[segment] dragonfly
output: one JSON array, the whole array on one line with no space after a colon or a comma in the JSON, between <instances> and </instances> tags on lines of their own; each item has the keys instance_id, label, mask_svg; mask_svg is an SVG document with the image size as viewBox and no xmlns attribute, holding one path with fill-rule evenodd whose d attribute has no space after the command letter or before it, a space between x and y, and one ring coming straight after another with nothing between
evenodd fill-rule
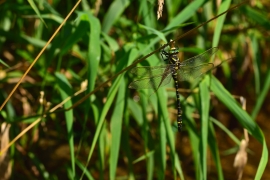
<instances>
[{"instance_id":1,"label":"dragonfly","mask_svg":"<svg viewBox=\"0 0 270 180\"><path fill-rule=\"evenodd\" d=\"M141 78L130 83L129 86L130 89L135 89L139 90L144 89L153 89L155 93L159 88L166 85L172 80L173 78L176 92L177 121L178 131L181 132L182 130L182 115L180 99L179 86L179 81L192 81L196 79L214 68L214 63L209 63L209 59L218 51L218 47L214 47L198 55L181 62L178 56L179 50L180 49L175 47L175 42L171 40L169 44L170 45L169 49L165 50L164 47L161 51L161 56L163 60L168 63L166 65L156 66L145 66L132 68L130 72Z\"/></svg>"}]
</instances>

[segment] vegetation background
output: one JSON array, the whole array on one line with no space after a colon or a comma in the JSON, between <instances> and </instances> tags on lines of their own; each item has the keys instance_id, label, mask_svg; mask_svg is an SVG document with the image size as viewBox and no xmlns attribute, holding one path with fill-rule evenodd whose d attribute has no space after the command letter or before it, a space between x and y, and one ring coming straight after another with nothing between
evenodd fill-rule
<instances>
[{"instance_id":1,"label":"vegetation background","mask_svg":"<svg viewBox=\"0 0 270 180\"><path fill-rule=\"evenodd\" d=\"M194 1L186 0L179 1L165 0L161 18L157 19L157 12L161 4L154 0L124 0L104 1L82 0L74 12L35 64L32 62L77 2L73 0L35 1L11 0L13 1L0 1L0 53L1 63L0 74L1 84L0 97L3 109L1 111L1 177L8 179L237 179L237 174L233 164L240 142L244 138L248 145L247 153L248 161L243 172L243 179L270 179L270 173L264 170L270 167L268 163L268 150L270 126L267 122L270 110L269 101L270 70L269 65L269 31L270 27L269 14L270 3L266 0L257 1L251 0L183 37L179 37L193 28L227 10L241 1L237 0L214 1L198 0ZM173 83L166 88L160 88L156 94L146 91L128 90L128 84L138 77L125 71L108 83L102 84L138 59L159 48L170 39L179 39L175 42L180 49L179 59L186 59L196 55L212 47L219 47L219 51L212 60L217 64L233 56L233 61L226 62L196 83L181 83L181 102L183 110L183 131L179 133L176 127L175 92ZM158 51L139 64L143 66L153 66L163 64ZM30 65L34 65L4 107L3 102ZM250 136L244 136L243 128L249 132ZM90 97L86 95L100 86ZM242 108L245 104L242 99L246 99L246 110ZM20 134L20 138L11 141ZM63 110L72 107L68 112ZM6 146L9 151L3 151Z\"/></svg>"}]
</instances>

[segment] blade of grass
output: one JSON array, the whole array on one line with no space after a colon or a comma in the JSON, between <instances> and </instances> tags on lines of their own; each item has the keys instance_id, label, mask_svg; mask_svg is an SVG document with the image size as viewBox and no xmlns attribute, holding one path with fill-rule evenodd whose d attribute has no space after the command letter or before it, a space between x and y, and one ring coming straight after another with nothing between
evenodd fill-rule
<instances>
[{"instance_id":1,"label":"blade of grass","mask_svg":"<svg viewBox=\"0 0 270 180\"><path fill-rule=\"evenodd\" d=\"M220 159L218 146L217 144L218 140L216 139L215 132L212 122L210 122L209 125L208 141L209 147L211 151L213 159L214 159L216 166L218 177L219 180L223 180L224 179L223 170L222 172L222 167Z\"/></svg>"},{"instance_id":2,"label":"blade of grass","mask_svg":"<svg viewBox=\"0 0 270 180\"><path fill-rule=\"evenodd\" d=\"M211 89L219 100L231 111L244 128L246 128L252 136L256 138L263 146L262 154L259 166L256 174L255 179L261 179L263 173L265 169L266 165L268 161L268 149L265 140L264 136L260 129L247 113L247 112L242 109L236 101L215 77L213 76L211 79L211 85L210 87Z\"/></svg>"},{"instance_id":3,"label":"blade of grass","mask_svg":"<svg viewBox=\"0 0 270 180\"><path fill-rule=\"evenodd\" d=\"M147 107L148 101L147 103L147 98L148 97L144 96L142 97L141 98L142 109L143 115L142 117L143 121L142 134L144 141L145 154L148 154L150 150L154 148L154 146L151 142L151 137L149 134L150 129L147 117ZM146 158L147 168L147 179L149 180L153 179L154 171L155 167L154 165L154 161L155 159L153 155L149 156L148 156L147 160Z\"/></svg>"},{"instance_id":4,"label":"blade of grass","mask_svg":"<svg viewBox=\"0 0 270 180\"><path fill-rule=\"evenodd\" d=\"M217 47L219 43L220 38L222 29L223 27L226 16L226 14L223 15L217 19L217 23L214 31L213 41L212 43L212 47ZM229 7L231 4L231 0L224 0L226 1L222 1L222 2L219 9L218 14L220 14L220 13L225 11L229 9Z\"/></svg>"},{"instance_id":5,"label":"blade of grass","mask_svg":"<svg viewBox=\"0 0 270 180\"><path fill-rule=\"evenodd\" d=\"M142 125L143 114L146 114L142 111L145 111L138 103L134 102L134 100L129 99L128 101L128 105L130 110L133 117L136 121L139 124L137 125Z\"/></svg>"},{"instance_id":6,"label":"blade of grass","mask_svg":"<svg viewBox=\"0 0 270 180\"><path fill-rule=\"evenodd\" d=\"M105 121L102 126L100 132L98 140L98 156L99 160L98 160L99 162L98 167L99 165L98 169L99 168L98 170L100 175L99 177L100 179L104 179L105 162L105 157L106 153L105 151L108 146L105 145L107 145L106 140L107 128L106 121Z\"/></svg>"},{"instance_id":7,"label":"blade of grass","mask_svg":"<svg viewBox=\"0 0 270 180\"><path fill-rule=\"evenodd\" d=\"M253 59L252 63L253 61L254 76L255 80L254 78L255 90L256 95L257 97L260 93L260 68L259 68L261 63L260 62L261 57L260 56L258 40L256 36L257 35L252 33L250 39L251 37L251 40L252 54Z\"/></svg>"},{"instance_id":8,"label":"blade of grass","mask_svg":"<svg viewBox=\"0 0 270 180\"><path fill-rule=\"evenodd\" d=\"M120 18L119 17L124 11L129 4L130 2L130 0L115 0L110 6L106 14L105 13L104 19L102 23L102 32L106 33L107 34L111 28L116 19Z\"/></svg>"},{"instance_id":9,"label":"blade of grass","mask_svg":"<svg viewBox=\"0 0 270 180\"><path fill-rule=\"evenodd\" d=\"M131 110L134 117L138 124L138 125L143 126L139 129L141 129L142 137L144 145L146 161L147 171L147 179L153 179L154 167L154 157L153 155L149 156L149 150L154 148L154 142L151 142L149 145L149 140L151 137L149 134L150 129L149 127L149 123L147 117L147 113L148 101L147 103L148 94L144 91L143 90L141 94L140 92L140 101L141 106L139 106L139 104L131 100L129 100L130 110Z\"/></svg>"},{"instance_id":10,"label":"blade of grass","mask_svg":"<svg viewBox=\"0 0 270 180\"><path fill-rule=\"evenodd\" d=\"M0 64L1 64L7 67L8 69L9 67L1 58L0 60Z\"/></svg>"},{"instance_id":11,"label":"blade of grass","mask_svg":"<svg viewBox=\"0 0 270 180\"><path fill-rule=\"evenodd\" d=\"M154 156L155 155L151 154L147 156L147 180L152 180L153 178L155 166L154 162L155 158L154 160ZM149 153L151 152L153 151L149 151Z\"/></svg>"},{"instance_id":12,"label":"blade of grass","mask_svg":"<svg viewBox=\"0 0 270 180\"><path fill-rule=\"evenodd\" d=\"M160 89L157 93L158 97L158 109L160 113L159 112L160 121L164 121L163 122L165 126L165 131L161 131L160 134L161 138L166 136L169 144L170 150L170 154L172 162L173 167L174 177L176 177L176 173L174 165L175 165L174 156L175 158L175 145L174 143L175 141L171 126L169 119L169 117L167 109L167 99L165 95L164 88L162 92ZM163 144L164 146L166 145L164 144ZM165 149L166 151L166 146Z\"/></svg>"},{"instance_id":13,"label":"blade of grass","mask_svg":"<svg viewBox=\"0 0 270 180\"><path fill-rule=\"evenodd\" d=\"M110 153L110 161L109 159L110 166L109 175L111 180L114 180L115 178L116 173L117 165L119 154L120 144L122 129L122 122L124 111L125 104L125 100L126 86L125 81L122 81L119 87L119 89L116 101L115 103L116 105L113 111L113 113L111 119L111 143L112 145Z\"/></svg>"},{"instance_id":14,"label":"blade of grass","mask_svg":"<svg viewBox=\"0 0 270 180\"><path fill-rule=\"evenodd\" d=\"M95 82L97 75L98 68L101 54L100 39L101 28L99 22L99 20L90 13L87 13L89 23L91 31L90 32L89 42L88 47L88 59L87 59L89 66L89 81L89 87L88 92L92 91L93 90L95 86Z\"/></svg>"},{"instance_id":15,"label":"blade of grass","mask_svg":"<svg viewBox=\"0 0 270 180\"><path fill-rule=\"evenodd\" d=\"M158 171L158 179L163 179L165 178L166 162L166 132L164 124L164 117L160 117L159 120L159 137L160 137L158 150L159 154L158 154L160 157L156 159L158 160L160 165Z\"/></svg>"},{"instance_id":16,"label":"blade of grass","mask_svg":"<svg viewBox=\"0 0 270 180\"><path fill-rule=\"evenodd\" d=\"M262 179L262 176L265 170L266 164L267 166L268 158L268 150L267 145L265 139L264 139L262 144L263 146L262 154L258 168L256 173L255 180L259 180ZM262 131L261 134L263 135Z\"/></svg>"},{"instance_id":17,"label":"blade of grass","mask_svg":"<svg viewBox=\"0 0 270 180\"><path fill-rule=\"evenodd\" d=\"M240 140L225 126L219 121L215 119L212 117L210 117L210 121L211 121L216 125L224 132L229 136L227 137L230 137L236 144L240 144Z\"/></svg>"},{"instance_id":18,"label":"blade of grass","mask_svg":"<svg viewBox=\"0 0 270 180\"><path fill-rule=\"evenodd\" d=\"M82 179L89 163L94 149L97 141L100 135L101 129L105 120L105 117L107 113L111 106L115 96L118 90L119 85L122 80L124 74L121 74L113 83L109 91L105 105L104 105L99 119L96 130L90 150L88 156L87 161L87 165L86 165L83 173L82 174L80 179ZM126 61L126 57L123 57L120 61L120 66L116 67L119 69L123 69L126 65L131 63L131 59L132 61L136 56L138 52L137 53L136 49L132 49L129 55L128 60L129 61Z\"/></svg>"},{"instance_id":19,"label":"blade of grass","mask_svg":"<svg viewBox=\"0 0 270 180\"><path fill-rule=\"evenodd\" d=\"M242 110L240 106L237 102L223 86L213 75L211 78L211 82L210 87L213 92L220 101L232 112L244 128L245 128L255 137L262 143L263 138L260 134L259 128L257 125L251 118L247 113L246 111Z\"/></svg>"},{"instance_id":20,"label":"blade of grass","mask_svg":"<svg viewBox=\"0 0 270 180\"><path fill-rule=\"evenodd\" d=\"M183 10L175 17L172 19L168 26L164 29L165 31L174 27L174 26L178 26L187 20L195 14L199 7L200 8L206 1L204 0L197 0L192 2Z\"/></svg>"},{"instance_id":21,"label":"blade of grass","mask_svg":"<svg viewBox=\"0 0 270 180\"><path fill-rule=\"evenodd\" d=\"M77 159L76 158L76 163L78 167L82 170L85 168L83 164ZM86 171L85 173L86 177L90 180L94 180L93 176L88 172L90 171Z\"/></svg>"},{"instance_id":22,"label":"blade of grass","mask_svg":"<svg viewBox=\"0 0 270 180\"><path fill-rule=\"evenodd\" d=\"M160 39L164 41L164 42L168 42L167 41L163 33L159 31L156 30L156 29L146 26L142 24L139 24L139 27L142 28L143 28L154 34L156 34L159 38Z\"/></svg>"},{"instance_id":23,"label":"blade of grass","mask_svg":"<svg viewBox=\"0 0 270 180\"><path fill-rule=\"evenodd\" d=\"M264 85L261 92L260 93L258 97L254 108L251 114L251 116L254 120L255 119L258 113L261 108L263 103L266 99L266 97L269 91L270 85L270 71L268 68L268 71L266 75L266 79L264 83L262 84Z\"/></svg>"},{"instance_id":24,"label":"blade of grass","mask_svg":"<svg viewBox=\"0 0 270 180\"><path fill-rule=\"evenodd\" d=\"M123 140L121 144L122 144L123 148L124 150L125 148L125 150L124 154L126 155L128 167L127 166L128 172L128 179L133 180L135 180L135 177L133 167L133 158L131 150L130 137L129 135L130 131L128 130L130 130L129 126L130 128L129 120L128 116L126 116L124 122L125 127L127 127L127 128L123 130L123 134L122 138Z\"/></svg>"},{"instance_id":25,"label":"blade of grass","mask_svg":"<svg viewBox=\"0 0 270 180\"><path fill-rule=\"evenodd\" d=\"M196 178L194 179L200 179L200 153L198 153L199 145L199 136L198 131L196 128L196 124L192 115L193 114L195 110L194 105L192 106L188 104L182 106L186 107L185 108L184 111L184 115L183 119L185 119L185 125L187 128L190 139L190 141L193 157L194 166L195 170L195 174ZM191 103L194 104L194 102Z\"/></svg>"},{"instance_id":26,"label":"blade of grass","mask_svg":"<svg viewBox=\"0 0 270 180\"><path fill-rule=\"evenodd\" d=\"M182 170L179 157L177 153L175 155L175 167L179 175L181 180L184 180L183 170Z\"/></svg>"},{"instance_id":27,"label":"blade of grass","mask_svg":"<svg viewBox=\"0 0 270 180\"><path fill-rule=\"evenodd\" d=\"M42 22L44 23L47 28L48 28L47 24L46 24L41 15L39 11L39 10L35 4L33 0L28 0L28 1L30 5L33 9Z\"/></svg>"},{"instance_id":28,"label":"blade of grass","mask_svg":"<svg viewBox=\"0 0 270 180\"><path fill-rule=\"evenodd\" d=\"M185 33L179 36L175 39L173 40L176 41L177 41L185 36L186 36L192 32L196 30L210 22L231 11L248 2L249 1L244 1L232 7L226 11L225 11L210 19L196 27ZM163 49L165 47L169 44L165 44L167 45L162 46ZM165 29L171 29L169 28L165 27L167 28Z\"/></svg>"},{"instance_id":29,"label":"blade of grass","mask_svg":"<svg viewBox=\"0 0 270 180\"><path fill-rule=\"evenodd\" d=\"M65 112L65 116L67 129L68 138L70 150L70 154L72 171L72 176L74 179L76 175L75 172L75 157L74 146L73 127L73 110L71 110ZM55 75L57 79L57 85L58 85L62 100L64 100L66 99L72 95L72 91L71 86L68 81L64 75L59 73L55 73ZM65 108L71 106L72 104L71 99L64 104L64 106Z\"/></svg>"},{"instance_id":30,"label":"blade of grass","mask_svg":"<svg viewBox=\"0 0 270 180\"><path fill-rule=\"evenodd\" d=\"M154 6L148 1L143 1L145 0L141 1L140 0L139 15L140 16L141 16L143 21L146 26L151 27L156 27L156 19L154 14L152 10Z\"/></svg>"},{"instance_id":31,"label":"blade of grass","mask_svg":"<svg viewBox=\"0 0 270 180\"><path fill-rule=\"evenodd\" d=\"M243 11L243 15L244 13L249 19L254 21L256 23L266 28L267 29L269 29L270 28L270 24L269 20L267 16L254 9L249 6L246 6L239 9Z\"/></svg>"},{"instance_id":32,"label":"blade of grass","mask_svg":"<svg viewBox=\"0 0 270 180\"><path fill-rule=\"evenodd\" d=\"M77 12L78 16L77 18L78 24L75 29L74 31L71 31L67 33L68 32L64 31L65 32L63 36L64 39L60 39L61 43L59 43L58 47L61 46L60 56L63 56L67 54L70 50L77 42L81 40L81 38L85 36L89 31L89 25L91 29L92 26L89 13ZM67 25L62 29L68 29L67 31L72 28ZM62 41L65 40L65 42L62 46ZM98 24L93 23L97 26L97 30L98 28ZM94 32L90 31L90 34Z\"/></svg>"},{"instance_id":33,"label":"blade of grass","mask_svg":"<svg viewBox=\"0 0 270 180\"><path fill-rule=\"evenodd\" d=\"M209 76L205 76L205 79L200 83L199 87L200 91L199 90L200 97L201 117L201 127L200 146L200 156L201 178L203 179L207 179L207 156L208 136L208 122L209 118L210 98L210 94L208 88L207 81L209 81Z\"/></svg>"}]
</instances>

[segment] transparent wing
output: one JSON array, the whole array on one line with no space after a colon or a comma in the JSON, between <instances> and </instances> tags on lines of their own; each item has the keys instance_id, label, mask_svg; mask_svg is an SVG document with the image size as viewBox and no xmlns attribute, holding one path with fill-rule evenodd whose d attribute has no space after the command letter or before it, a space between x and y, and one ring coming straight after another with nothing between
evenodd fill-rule
<instances>
[{"instance_id":1,"label":"transparent wing","mask_svg":"<svg viewBox=\"0 0 270 180\"><path fill-rule=\"evenodd\" d=\"M172 65L163 65L161 66L152 66L154 67L148 66L138 67L131 69L131 71L130 72L140 77L152 77L161 75L165 73L167 73L167 71L170 71L170 66Z\"/></svg>"},{"instance_id":2,"label":"transparent wing","mask_svg":"<svg viewBox=\"0 0 270 180\"><path fill-rule=\"evenodd\" d=\"M156 91L158 88L167 84L170 82L171 78L172 77L170 72L168 70L167 73L165 73L161 75L153 77L149 77L137 80L130 83L129 88L134 89L154 89Z\"/></svg>"},{"instance_id":3,"label":"transparent wing","mask_svg":"<svg viewBox=\"0 0 270 180\"><path fill-rule=\"evenodd\" d=\"M213 69L214 68L214 64L210 63L206 63L201 65L192 67L186 66L180 67L177 72L179 82L180 81L190 81L194 80L200 76Z\"/></svg>"},{"instance_id":4,"label":"transparent wing","mask_svg":"<svg viewBox=\"0 0 270 180\"><path fill-rule=\"evenodd\" d=\"M218 50L218 48L216 47L214 47L210 49L201 54L200 54L189 59L185 60L184 61L180 63L180 66L192 67L193 66L198 66L202 64L208 63L210 58L211 58L211 56L215 54Z\"/></svg>"}]
</instances>

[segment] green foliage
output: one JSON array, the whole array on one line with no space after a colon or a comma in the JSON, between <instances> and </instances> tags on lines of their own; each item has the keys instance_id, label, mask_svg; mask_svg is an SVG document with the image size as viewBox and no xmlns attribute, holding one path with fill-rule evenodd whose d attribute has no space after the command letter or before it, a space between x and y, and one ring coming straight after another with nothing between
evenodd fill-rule
<instances>
[{"instance_id":1,"label":"green foliage","mask_svg":"<svg viewBox=\"0 0 270 180\"><path fill-rule=\"evenodd\" d=\"M10 134L11 141L21 132L23 137L12 143L9 161L13 162L11 178L16 179L182 179L235 179L235 170L233 166L234 154L224 155L223 152L240 144L241 132L244 127L254 139L250 143L249 152L255 152L249 159L248 166L254 170L243 174L244 179L262 179L267 176L264 171L268 160L268 150L263 132L269 130L258 114L262 115L268 111L263 105L269 92L270 78L269 64L266 60L269 56L268 46L269 38L265 37L269 32L268 3L260 3L253 5L245 4L193 31L179 39L181 35L232 7L235 2L228 0L217 5L212 1L199 0L193 1L165 1L162 19L156 20L157 1L134 1L125 0L103 1L99 7L98 2L83 0L32 68L1 111L1 123L6 122L11 125ZM3 1L0 7L0 44L1 52L0 56L1 102L3 102L38 54L77 1ZM128 70L135 66L153 66L163 64L159 54L160 47L171 39L176 39L181 52L181 59L186 59L212 47L220 47L216 57L220 62L232 57L230 63L225 62L215 70L214 75L210 73L195 83L181 83L180 88L192 89L189 93L181 92L181 102L183 114L183 132L177 132L175 105L175 90L171 91L162 87L155 93L146 90L136 91L128 89L128 84L136 79ZM247 112L243 109L233 95L244 96L248 101ZM22 131L32 123L37 122L38 117L43 120L27 132ZM86 79L88 84L82 84ZM45 95L40 95L41 90ZM172 83L167 87L173 87Z\"/></svg>"}]
</instances>

